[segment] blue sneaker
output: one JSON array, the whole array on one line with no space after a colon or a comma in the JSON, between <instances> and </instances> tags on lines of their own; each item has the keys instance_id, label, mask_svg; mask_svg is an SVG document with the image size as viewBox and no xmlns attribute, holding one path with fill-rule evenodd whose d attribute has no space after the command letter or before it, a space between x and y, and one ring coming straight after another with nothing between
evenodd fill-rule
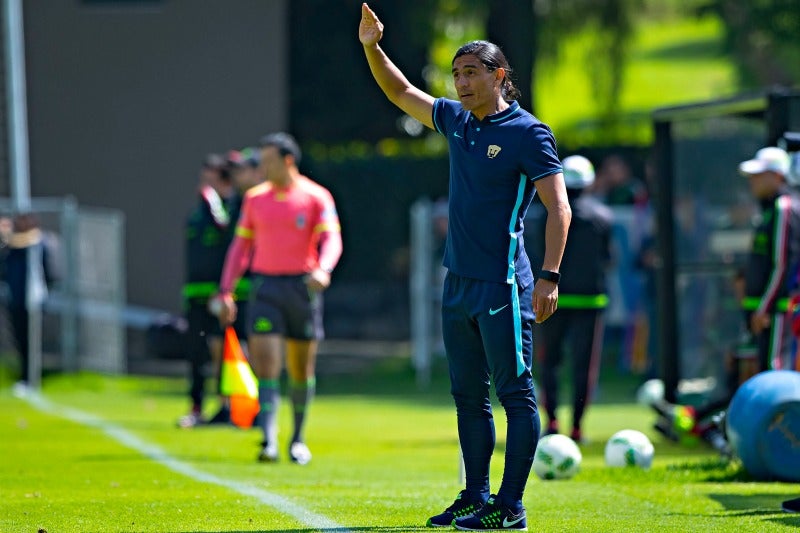
<instances>
[{"instance_id":1,"label":"blue sneaker","mask_svg":"<svg viewBox=\"0 0 800 533\"><path fill-rule=\"evenodd\" d=\"M460 491L453 504L446 508L444 512L429 518L427 522L427 527L451 527L455 519L461 517L468 516L477 511L483 506L482 502L468 501L465 497L466 490Z\"/></svg>"},{"instance_id":2,"label":"blue sneaker","mask_svg":"<svg viewBox=\"0 0 800 533\"><path fill-rule=\"evenodd\" d=\"M464 531L485 531L504 530L527 531L526 514L524 508L516 515L508 508L496 501L496 496L492 495L484 506L471 515L456 519L453 523L456 529Z\"/></svg>"}]
</instances>

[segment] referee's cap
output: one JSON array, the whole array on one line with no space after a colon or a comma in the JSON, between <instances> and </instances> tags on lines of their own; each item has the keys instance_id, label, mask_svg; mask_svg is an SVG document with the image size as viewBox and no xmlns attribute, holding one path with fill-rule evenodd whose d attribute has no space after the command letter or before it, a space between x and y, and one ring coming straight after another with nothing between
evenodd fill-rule
<instances>
[{"instance_id":1,"label":"referee's cap","mask_svg":"<svg viewBox=\"0 0 800 533\"><path fill-rule=\"evenodd\" d=\"M757 151L754 158L740 163L739 168L740 174L747 176L758 174L769 171L777 173L783 176L788 180L791 163L790 157L786 151L777 147L766 147Z\"/></svg>"},{"instance_id":2,"label":"referee's cap","mask_svg":"<svg viewBox=\"0 0 800 533\"><path fill-rule=\"evenodd\" d=\"M583 189L591 185L595 179L595 171L591 162L585 157L578 155L574 155L566 158L562 161L564 179L566 187L570 189Z\"/></svg>"},{"instance_id":3,"label":"referee's cap","mask_svg":"<svg viewBox=\"0 0 800 533\"><path fill-rule=\"evenodd\" d=\"M227 155L227 161L230 166L235 168L249 166L254 168L259 166L260 159L260 155L257 149L249 147L239 150L230 150Z\"/></svg>"}]
</instances>

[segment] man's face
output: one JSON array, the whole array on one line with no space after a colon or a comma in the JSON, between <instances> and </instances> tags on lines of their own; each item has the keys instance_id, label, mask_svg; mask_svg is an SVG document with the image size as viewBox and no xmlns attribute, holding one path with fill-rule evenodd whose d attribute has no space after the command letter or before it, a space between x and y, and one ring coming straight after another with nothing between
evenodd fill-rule
<instances>
[{"instance_id":1,"label":"man's face","mask_svg":"<svg viewBox=\"0 0 800 533\"><path fill-rule=\"evenodd\" d=\"M261 156L259 166L259 170L264 179L272 181L279 179L285 175L287 171L287 167L286 158L280 154L279 149L275 146L266 146L261 149Z\"/></svg>"},{"instance_id":2,"label":"man's face","mask_svg":"<svg viewBox=\"0 0 800 533\"><path fill-rule=\"evenodd\" d=\"M495 112L499 88L504 73L502 68L491 71L474 55L464 55L454 59L452 71L454 86L464 109L471 111L480 118Z\"/></svg>"},{"instance_id":3,"label":"man's face","mask_svg":"<svg viewBox=\"0 0 800 533\"><path fill-rule=\"evenodd\" d=\"M774 195L780 188L783 183L783 176L771 171L761 172L761 173L748 175L747 179L753 196L758 199L767 199Z\"/></svg>"},{"instance_id":4,"label":"man's face","mask_svg":"<svg viewBox=\"0 0 800 533\"><path fill-rule=\"evenodd\" d=\"M219 170L205 166L201 168L200 175L200 181L201 185L207 185L217 189L220 185L221 180L221 176Z\"/></svg>"}]
</instances>

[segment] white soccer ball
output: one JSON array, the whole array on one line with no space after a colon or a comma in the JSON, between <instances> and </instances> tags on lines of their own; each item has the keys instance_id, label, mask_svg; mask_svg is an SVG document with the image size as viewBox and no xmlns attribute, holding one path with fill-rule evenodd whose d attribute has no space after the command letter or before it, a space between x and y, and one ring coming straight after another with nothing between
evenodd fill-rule
<instances>
[{"instance_id":1,"label":"white soccer ball","mask_svg":"<svg viewBox=\"0 0 800 533\"><path fill-rule=\"evenodd\" d=\"M658 379L649 379L642 384L637 390L636 395L636 402L642 405L651 405L664 399L664 384L662 380Z\"/></svg>"},{"instance_id":2,"label":"white soccer ball","mask_svg":"<svg viewBox=\"0 0 800 533\"><path fill-rule=\"evenodd\" d=\"M629 466L650 469L654 455L654 448L648 437L643 433L639 431L630 429L625 429L614 434L608 441L605 448L605 461L607 466L614 467L625 467Z\"/></svg>"},{"instance_id":3,"label":"white soccer ball","mask_svg":"<svg viewBox=\"0 0 800 533\"><path fill-rule=\"evenodd\" d=\"M543 480L568 479L572 477L578 472L582 459L582 455L577 444L567 436L558 434L552 434L542 437L539 441L535 453L533 463L533 469L537 476Z\"/></svg>"}]
</instances>

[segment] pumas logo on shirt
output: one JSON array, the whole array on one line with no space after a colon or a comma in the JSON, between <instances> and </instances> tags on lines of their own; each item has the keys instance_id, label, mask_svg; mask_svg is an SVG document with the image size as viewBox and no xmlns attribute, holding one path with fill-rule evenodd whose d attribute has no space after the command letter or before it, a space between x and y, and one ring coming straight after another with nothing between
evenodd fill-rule
<instances>
[{"instance_id":1,"label":"pumas logo on shirt","mask_svg":"<svg viewBox=\"0 0 800 533\"><path fill-rule=\"evenodd\" d=\"M499 153L502 149L500 146L496 145L489 145L487 152L487 156L491 159L495 158Z\"/></svg>"}]
</instances>

